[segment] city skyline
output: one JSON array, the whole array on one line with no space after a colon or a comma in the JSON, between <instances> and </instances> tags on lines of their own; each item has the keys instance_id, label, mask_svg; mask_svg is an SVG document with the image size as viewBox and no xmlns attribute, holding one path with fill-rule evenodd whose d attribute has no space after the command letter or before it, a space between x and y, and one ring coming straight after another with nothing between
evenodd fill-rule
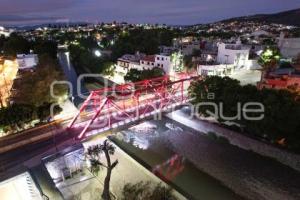
<instances>
[{"instance_id":1,"label":"city skyline","mask_svg":"<svg viewBox=\"0 0 300 200\"><path fill-rule=\"evenodd\" d=\"M219 0L192 0L184 1L175 0L171 2L154 0L153 1L121 0L110 1L104 0L89 0L82 2L78 0L67 0L63 1L55 0L43 0L39 1L33 0L24 1L18 0L11 1L7 0L1 0L0 15L0 25L15 25L36 24L54 22L74 22L79 21L95 23L99 22L124 21L131 23L163 23L173 25L188 25L200 23L209 23L228 18L249 15L274 13L292 9L296 9L300 7L300 1L289 0L285 1L281 0L256 0L241 2L238 0L228 0L220 2Z\"/></svg>"}]
</instances>

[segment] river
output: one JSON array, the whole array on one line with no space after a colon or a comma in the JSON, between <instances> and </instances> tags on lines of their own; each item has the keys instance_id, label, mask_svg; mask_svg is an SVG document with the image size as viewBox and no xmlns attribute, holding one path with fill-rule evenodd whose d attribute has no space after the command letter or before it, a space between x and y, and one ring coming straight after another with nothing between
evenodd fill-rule
<instances>
[{"instance_id":1,"label":"river","mask_svg":"<svg viewBox=\"0 0 300 200\"><path fill-rule=\"evenodd\" d=\"M189 199L206 200L226 200L243 199L232 191L215 179L198 169L186 159L173 150L172 146L167 138L180 132L185 135L187 131L183 126L174 125L173 121L166 119L158 121L148 121L120 132L115 136L112 139L116 144L159 177L167 182Z\"/></svg>"}]
</instances>

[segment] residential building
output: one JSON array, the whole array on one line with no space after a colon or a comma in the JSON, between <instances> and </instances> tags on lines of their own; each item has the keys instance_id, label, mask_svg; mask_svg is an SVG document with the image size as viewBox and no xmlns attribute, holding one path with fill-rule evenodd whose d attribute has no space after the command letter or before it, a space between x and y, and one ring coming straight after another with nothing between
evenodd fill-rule
<instances>
[{"instance_id":1,"label":"residential building","mask_svg":"<svg viewBox=\"0 0 300 200\"><path fill-rule=\"evenodd\" d=\"M221 43L218 44L218 49L217 62L221 64L232 64L237 68L241 68L245 67L249 58L250 48L246 46L242 45L240 40L238 40L235 44L231 44Z\"/></svg>"},{"instance_id":2,"label":"residential building","mask_svg":"<svg viewBox=\"0 0 300 200\"><path fill-rule=\"evenodd\" d=\"M155 67L155 63L156 59L155 55L148 55L146 56L140 60L140 66L141 70L151 69Z\"/></svg>"},{"instance_id":3,"label":"residential building","mask_svg":"<svg viewBox=\"0 0 300 200\"><path fill-rule=\"evenodd\" d=\"M141 59L145 57L145 54L142 54L138 52L137 53L133 55L129 54L124 55L120 58L118 59L116 67L116 72L123 74L126 74L129 70L134 68L135 69L141 69L140 62Z\"/></svg>"}]
</instances>

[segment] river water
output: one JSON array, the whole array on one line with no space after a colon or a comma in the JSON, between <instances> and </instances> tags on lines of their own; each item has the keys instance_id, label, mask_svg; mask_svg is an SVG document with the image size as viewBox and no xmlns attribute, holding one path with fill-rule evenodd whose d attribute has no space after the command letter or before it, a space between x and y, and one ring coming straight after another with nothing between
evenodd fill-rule
<instances>
[{"instance_id":1,"label":"river water","mask_svg":"<svg viewBox=\"0 0 300 200\"><path fill-rule=\"evenodd\" d=\"M183 126L176 124L172 120L164 118L163 120L153 120L147 121L116 134L112 139L116 144L139 162L150 170L159 177L167 182L189 199L204 200L227 200L242 199L242 198L215 179L198 169L191 163L172 148L172 145L168 139L170 137L176 137L180 138L180 134L188 134L189 131ZM203 152L194 152L198 154Z\"/></svg>"}]
</instances>

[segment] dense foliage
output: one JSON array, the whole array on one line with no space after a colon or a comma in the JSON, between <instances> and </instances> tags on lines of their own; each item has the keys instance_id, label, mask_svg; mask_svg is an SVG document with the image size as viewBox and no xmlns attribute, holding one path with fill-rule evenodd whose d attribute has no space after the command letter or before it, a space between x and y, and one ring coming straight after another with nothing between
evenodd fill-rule
<instances>
[{"instance_id":1,"label":"dense foliage","mask_svg":"<svg viewBox=\"0 0 300 200\"><path fill-rule=\"evenodd\" d=\"M71 44L69 47L72 63L74 65L75 69L78 74L85 73L95 73L100 74L111 75L113 72L113 64L110 60L110 59L104 56L97 57L95 54L95 50L99 50L99 47L94 39L90 37L87 38L79 39L78 44Z\"/></svg>"},{"instance_id":2,"label":"dense foliage","mask_svg":"<svg viewBox=\"0 0 300 200\"><path fill-rule=\"evenodd\" d=\"M258 63L262 66L263 70L268 71L266 72L271 71L275 69L277 67L281 57L280 50L278 48L274 47L268 47L264 49L264 50L260 56Z\"/></svg>"},{"instance_id":3,"label":"dense foliage","mask_svg":"<svg viewBox=\"0 0 300 200\"><path fill-rule=\"evenodd\" d=\"M61 110L62 109L58 106L53 107L52 113L51 112L51 105L50 103L46 103L40 106L34 106L26 104L14 104L10 105L7 107L0 109L0 128L5 130L3 131L14 130L18 130L18 128L22 129L25 125L26 123L30 123L34 120L38 120L42 122L47 120L51 117L51 113L52 114L58 114Z\"/></svg>"},{"instance_id":4,"label":"dense foliage","mask_svg":"<svg viewBox=\"0 0 300 200\"><path fill-rule=\"evenodd\" d=\"M30 41L23 37L15 33L13 33L10 37L6 38L2 36L0 36L0 52L3 52L4 55L10 57L16 57L17 54L26 54L30 53L30 50L33 50L34 53L40 55L47 54L53 58L54 59L56 59L57 53L57 43L53 41L37 38L33 41Z\"/></svg>"},{"instance_id":5,"label":"dense foliage","mask_svg":"<svg viewBox=\"0 0 300 200\"><path fill-rule=\"evenodd\" d=\"M176 200L177 198L173 196L171 189L163 186L159 184L154 187L152 186L150 182L140 182L136 184L132 184L130 183L125 185L123 189L123 195L122 200Z\"/></svg>"},{"instance_id":6,"label":"dense foliage","mask_svg":"<svg viewBox=\"0 0 300 200\"><path fill-rule=\"evenodd\" d=\"M259 90L254 86L249 85L241 86L237 80L234 80L227 77L213 77L207 77L204 81L199 80L194 82L189 89L190 96L194 98L193 104L197 104L203 102L215 103L218 107L220 109L220 103L223 103L223 112L224 116L229 117L236 116L238 112L238 103L241 103L242 106L249 102L261 102L264 106L264 118L260 120L247 120L242 114L240 119L234 119L232 122L239 124L243 131L255 137L265 138L274 143L278 142L279 140L284 141L288 148L298 151L300 151L300 125L299 121L300 117L300 100L296 93L292 93L286 90L277 90L267 89ZM207 112L208 111L215 113L215 108L210 105L201 105L197 111L197 113L205 116L209 116ZM219 111L217 118L219 122L223 123L224 121L220 115L221 111ZM250 113L251 117L259 117L262 113Z\"/></svg>"},{"instance_id":7,"label":"dense foliage","mask_svg":"<svg viewBox=\"0 0 300 200\"><path fill-rule=\"evenodd\" d=\"M162 45L171 46L172 44L173 39L178 35L178 32L174 30L173 31L166 29L135 29L122 33L116 41L114 46L112 48L112 52L113 52L112 56L114 60L118 59L120 57L125 54L133 54L137 51L139 51L149 55L159 53L159 46Z\"/></svg>"},{"instance_id":8,"label":"dense foliage","mask_svg":"<svg viewBox=\"0 0 300 200\"><path fill-rule=\"evenodd\" d=\"M125 81L130 82L137 82L142 80L154 78L163 76L164 74L164 73L163 69L156 67L150 70L149 69L145 70L130 69L128 73L124 76Z\"/></svg>"}]
</instances>

